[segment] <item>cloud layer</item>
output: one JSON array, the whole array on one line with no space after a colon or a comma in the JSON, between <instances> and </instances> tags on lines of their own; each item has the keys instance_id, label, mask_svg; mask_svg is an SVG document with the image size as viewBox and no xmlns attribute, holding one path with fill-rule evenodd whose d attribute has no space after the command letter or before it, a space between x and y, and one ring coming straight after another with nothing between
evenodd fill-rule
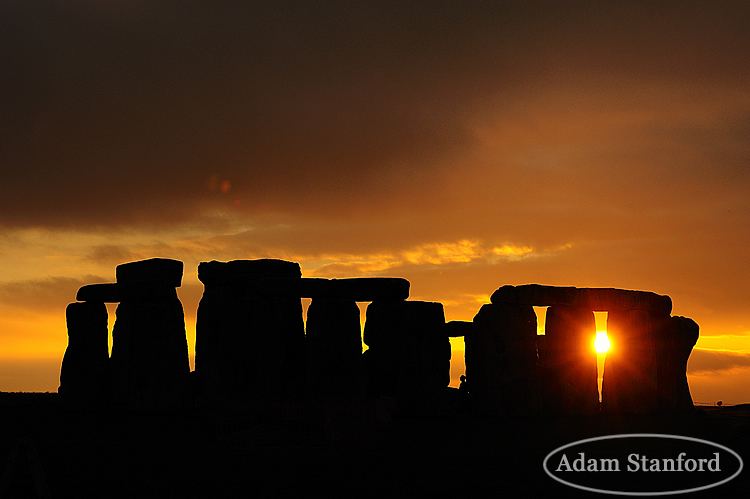
<instances>
[{"instance_id":1,"label":"cloud layer","mask_svg":"<svg viewBox=\"0 0 750 499\"><path fill-rule=\"evenodd\" d=\"M750 367L750 353L741 353L729 351L720 351L708 350L696 348L691 354L688 366L688 373L692 375L701 375L714 374L720 371L724 371Z\"/></svg>"},{"instance_id":2,"label":"cloud layer","mask_svg":"<svg viewBox=\"0 0 750 499\"><path fill-rule=\"evenodd\" d=\"M3 5L3 78L3 150L8 169L0 193L0 222L7 226L168 226L177 223L214 223L216 211L251 219L273 213L338 220L364 216L391 218L404 210L442 218L457 209L457 218L488 208L489 217L529 199L549 217L588 209L580 200L584 192L610 199L609 209L620 209L653 196L651 184L660 189L686 175L709 182L746 180L746 132L750 114L742 77L747 63L743 55L749 39L734 5L607 5L507 2L495 7L449 2L408 3L283 2L228 7L184 2L176 13L167 3L118 2L37 7L10 2ZM702 161L674 173L674 155L697 155L725 155L728 160L704 170ZM595 191L615 188L629 194L611 198ZM666 163L653 164L657 147ZM706 151L707 138L718 142Z\"/></svg>"},{"instance_id":3,"label":"cloud layer","mask_svg":"<svg viewBox=\"0 0 750 499\"><path fill-rule=\"evenodd\" d=\"M744 334L750 329L747 249L750 245L750 92L747 87L750 7L746 2L406 2L287 1L209 4L113 0L108 2L0 2L0 300L15 328L23 314L62 312L78 285L113 280L117 263L159 256L185 261L185 313L193 314L201 289L194 273L200 261L271 257L299 261L306 276L399 275L412 281L412 298L444 301L449 319L471 319L485 297L501 285L532 283L641 289L672 295L675 315L692 316L701 326L701 338ZM696 353L698 372L742 362L728 354ZM728 339L710 342L710 348L740 348Z\"/></svg>"}]
</instances>

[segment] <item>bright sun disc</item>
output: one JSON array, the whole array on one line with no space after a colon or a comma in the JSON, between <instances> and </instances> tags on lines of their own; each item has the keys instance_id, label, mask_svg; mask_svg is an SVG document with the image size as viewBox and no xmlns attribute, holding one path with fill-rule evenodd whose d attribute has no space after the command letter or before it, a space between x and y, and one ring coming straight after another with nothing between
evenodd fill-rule
<instances>
[{"instance_id":1,"label":"bright sun disc","mask_svg":"<svg viewBox=\"0 0 750 499\"><path fill-rule=\"evenodd\" d=\"M606 353L610 346L610 342L607 335L606 331L598 331L595 340L594 345L596 352L601 353Z\"/></svg>"}]
</instances>

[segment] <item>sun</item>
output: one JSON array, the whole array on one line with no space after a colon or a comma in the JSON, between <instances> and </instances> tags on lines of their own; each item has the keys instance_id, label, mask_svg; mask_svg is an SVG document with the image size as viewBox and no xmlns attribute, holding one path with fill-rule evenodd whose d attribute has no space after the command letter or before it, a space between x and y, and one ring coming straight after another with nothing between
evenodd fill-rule
<instances>
[{"instance_id":1,"label":"sun","mask_svg":"<svg viewBox=\"0 0 750 499\"><path fill-rule=\"evenodd\" d=\"M596 338L595 337L594 347L597 353L606 353L610 347L610 342L607 335L607 331L597 331Z\"/></svg>"}]
</instances>

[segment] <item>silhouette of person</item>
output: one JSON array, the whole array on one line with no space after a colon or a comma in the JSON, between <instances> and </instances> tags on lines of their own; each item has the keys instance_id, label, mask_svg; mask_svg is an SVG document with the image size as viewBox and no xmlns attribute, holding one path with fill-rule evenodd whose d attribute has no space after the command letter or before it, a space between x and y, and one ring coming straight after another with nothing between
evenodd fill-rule
<instances>
[{"instance_id":1,"label":"silhouette of person","mask_svg":"<svg viewBox=\"0 0 750 499\"><path fill-rule=\"evenodd\" d=\"M466 394L468 393L468 384L465 375L461 375L460 378L459 393Z\"/></svg>"}]
</instances>

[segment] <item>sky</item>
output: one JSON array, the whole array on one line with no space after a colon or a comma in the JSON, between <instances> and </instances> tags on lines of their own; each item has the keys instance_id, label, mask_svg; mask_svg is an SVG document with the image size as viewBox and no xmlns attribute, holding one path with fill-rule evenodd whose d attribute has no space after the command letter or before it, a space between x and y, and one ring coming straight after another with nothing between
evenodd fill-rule
<instances>
[{"instance_id":1,"label":"sky","mask_svg":"<svg viewBox=\"0 0 750 499\"><path fill-rule=\"evenodd\" d=\"M151 257L177 258L186 264L180 296L185 310L189 347L193 354L196 308L203 289L196 272L199 261L274 258L299 262L305 277L398 276L411 280L411 299L443 302L448 320L470 320L498 286L526 283L647 290L672 297L674 314L693 318L700 326L700 338L688 364L690 387L696 402L750 403L750 39L748 2L533 2L387 2L176 2L115 1L0 2L0 391L56 391L66 343L65 308L81 285L114 281L116 264ZM454 367L461 368L463 343L454 342Z\"/></svg>"}]
</instances>

